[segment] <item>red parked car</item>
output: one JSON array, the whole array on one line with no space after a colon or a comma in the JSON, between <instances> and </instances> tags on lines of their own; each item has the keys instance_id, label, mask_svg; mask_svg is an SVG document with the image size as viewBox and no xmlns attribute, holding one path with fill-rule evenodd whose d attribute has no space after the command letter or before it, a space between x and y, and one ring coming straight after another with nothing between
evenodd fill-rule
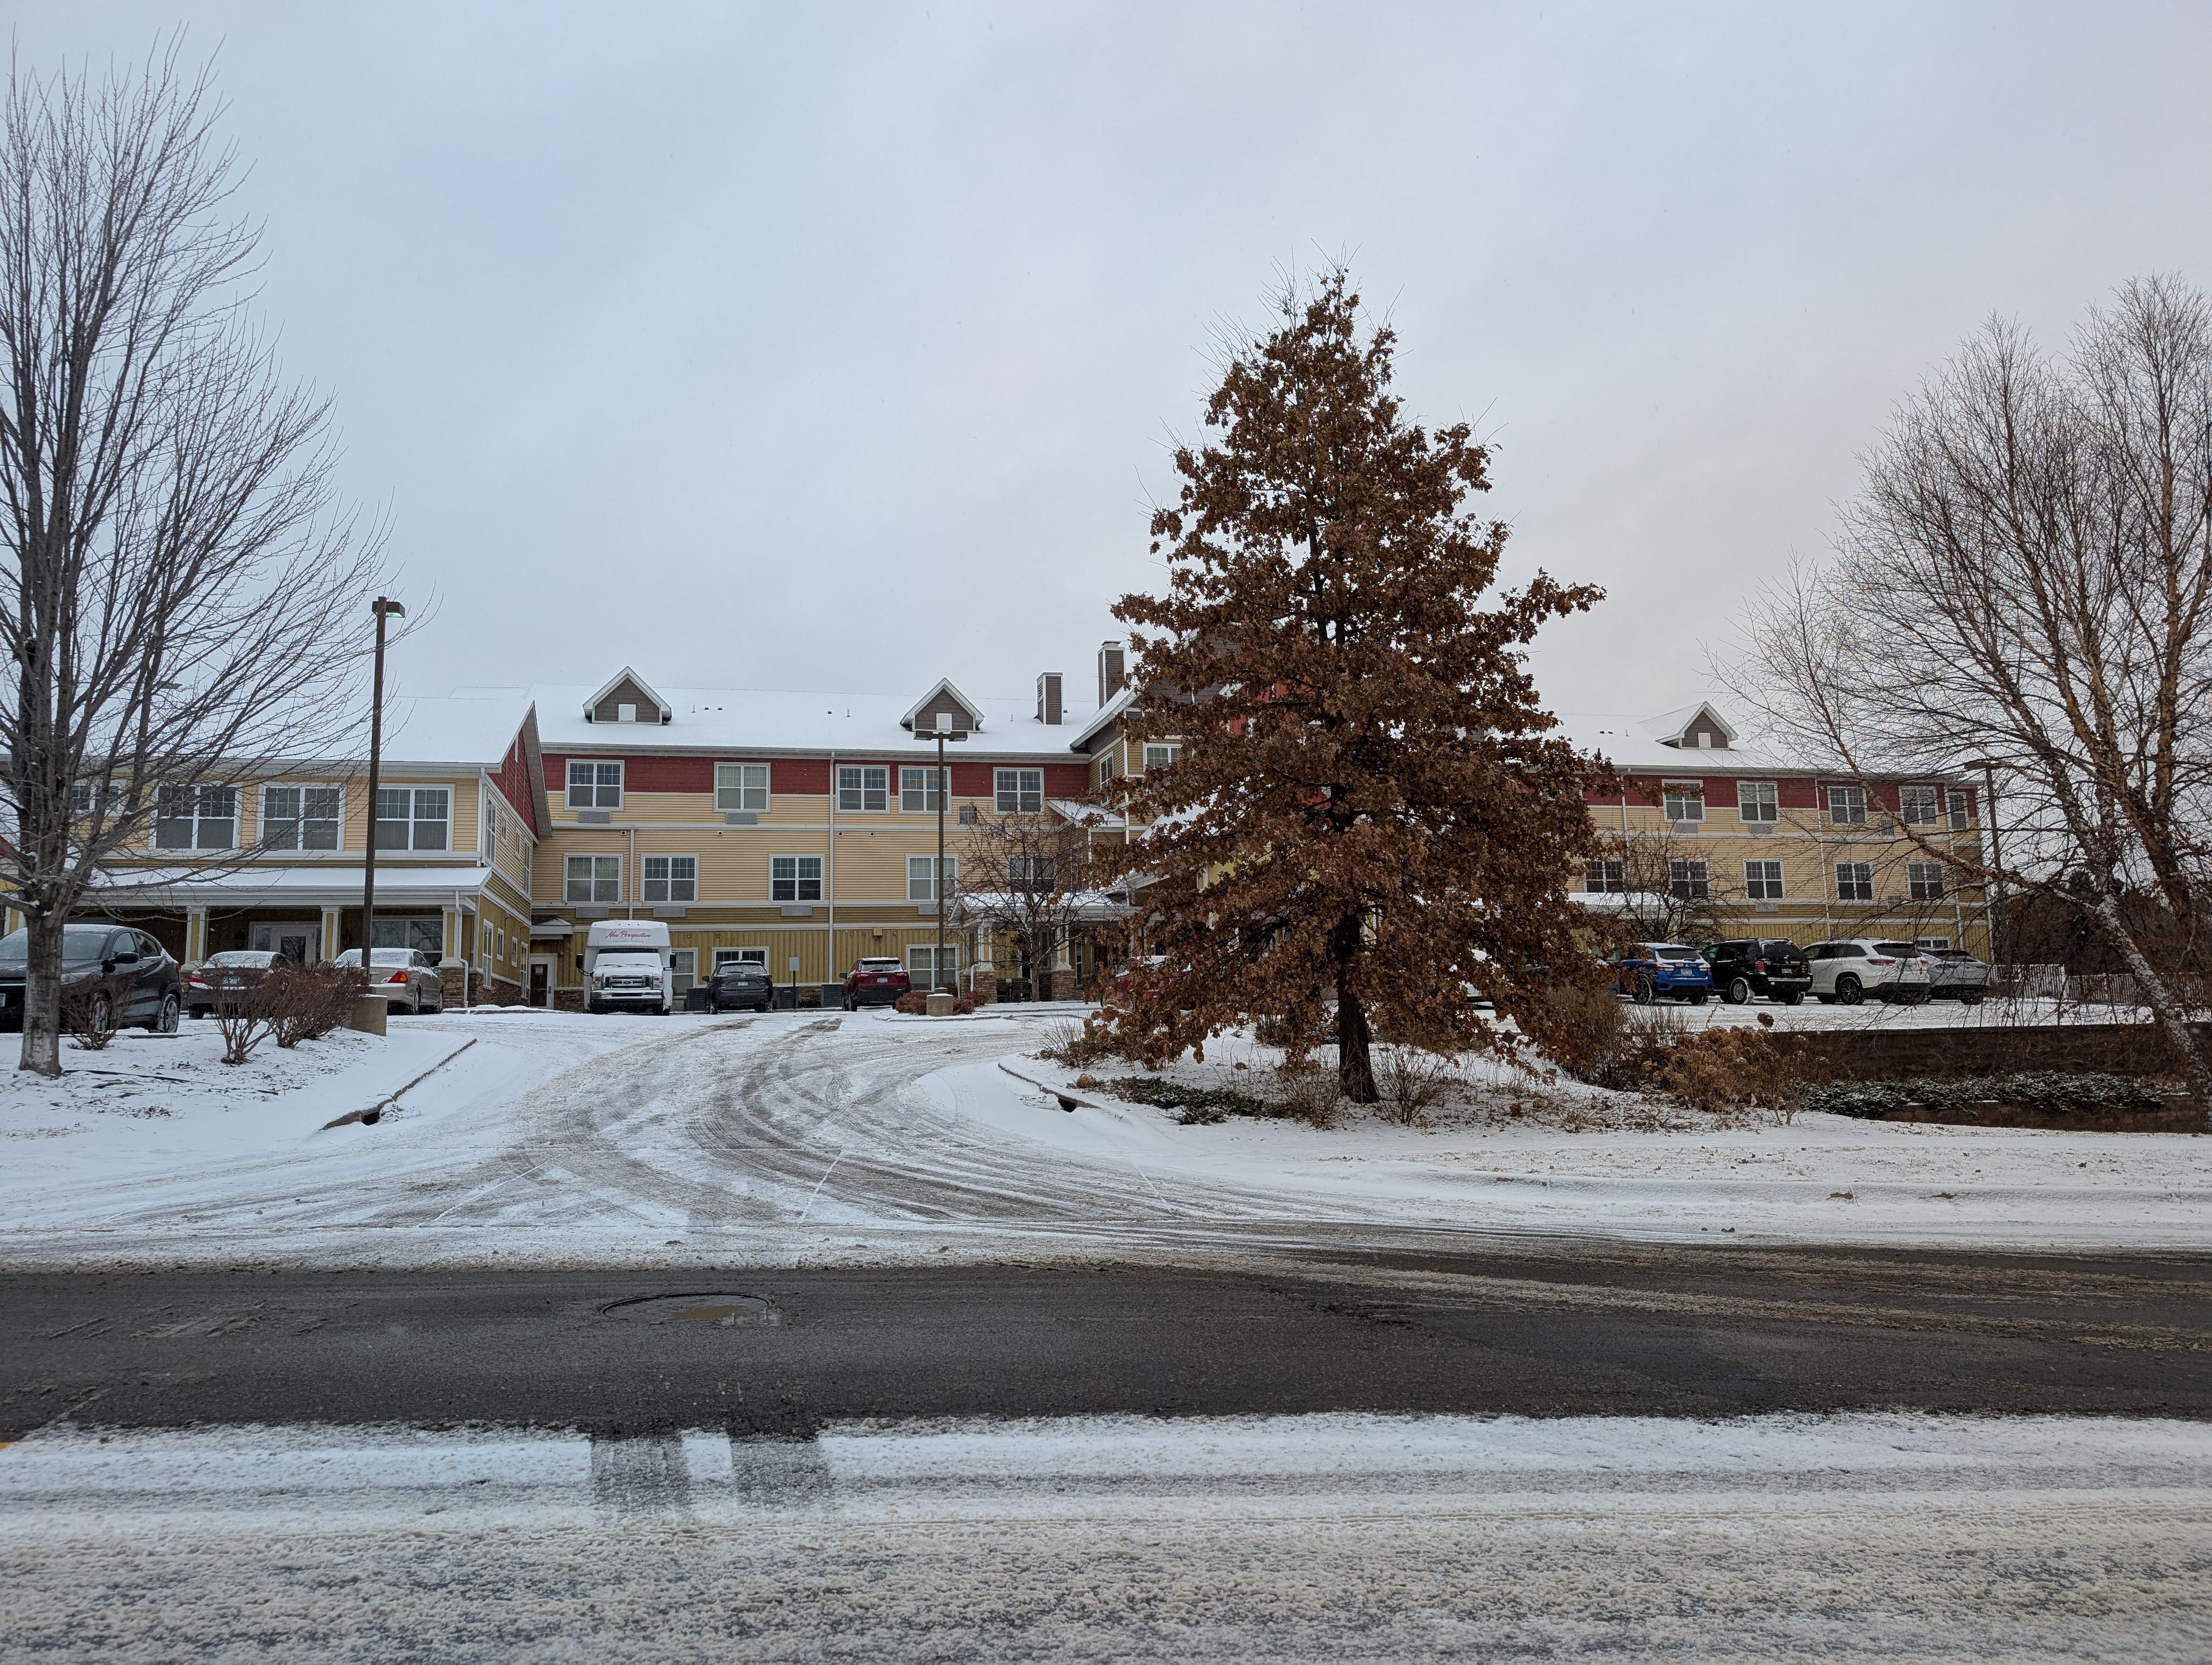
<instances>
[{"instance_id":1,"label":"red parked car","mask_svg":"<svg viewBox=\"0 0 2212 1665\"><path fill-rule=\"evenodd\" d=\"M858 961L843 982L843 1005L846 1011L856 1011L862 1006L891 1005L910 990L910 981L902 962L893 958L865 958Z\"/></svg>"}]
</instances>

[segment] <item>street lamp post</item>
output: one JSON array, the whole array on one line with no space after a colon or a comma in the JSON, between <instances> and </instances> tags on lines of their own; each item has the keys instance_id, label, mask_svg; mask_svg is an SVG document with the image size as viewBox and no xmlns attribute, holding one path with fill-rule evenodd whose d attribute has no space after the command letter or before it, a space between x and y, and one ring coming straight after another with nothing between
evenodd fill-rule
<instances>
[{"instance_id":1,"label":"street lamp post","mask_svg":"<svg viewBox=\"0 0 2212 1665\"><path fill-rule=\"evenodd\" d=\"M380 759L381 716L387 617L405 617L404 605L380 595L372 604L375 628L364 865L362 962L365 975L373 964L375 872Z\"/></svg>"},{"instance_id":2,"label":"street lamp post","mask_svg":"<svg viewBox=\"0 0 2212 1665\"><path fill-rule=\"evenodd\" d=\"M937 919L937 940L933 966L933 993L939 987L944 971L945 941L946 891L945 877L945 812L948 788L945 769L945 730L941 726L934 732L937 744L936 793L937 854L933 891Z\"/></svg>"}]
</instances>

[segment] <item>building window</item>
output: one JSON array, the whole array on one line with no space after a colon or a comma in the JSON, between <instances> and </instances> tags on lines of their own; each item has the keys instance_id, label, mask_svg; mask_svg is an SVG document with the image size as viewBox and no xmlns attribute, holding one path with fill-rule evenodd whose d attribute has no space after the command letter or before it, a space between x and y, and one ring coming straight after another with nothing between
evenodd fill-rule
<instances>
[{"instance_id":1,"label":"building window","mask_svg":"<svg viewBox=\"0 0 2212 1665\"><path fill-rule=\"evenodd\" d=\"M339 848L342 818L342 792L337 787L271 786L264 788L262 808L262 844L270 849L333 850Z\"/></svg>"},{"instance_id":2,"label":"building window","mask_svg":"<svg viewBox=\"0 0 2212 1665\"><path fill-rule=\"evenodd\" d=\"M1770 827L1778 820L1778 799L1777 784L1770 781L1738 781L1739 817L1747 824L1758 824Z\"/></svg>"},{"instance_id":3,"label":"building window","mask_svg":"<svg viewBox=\"0 0 2212 1665\"><path fill-rule=\"evenodd\" d=\"M450 787L380 787L376 796L374 836L378 850L447 850L450 827Z\"/></svg>"},{"instance_id":4,"label":"building window","mask_svg":"<svg viewBox=\"0 0 2212 1665\"><path fill-rule=\"evenodd\" d=\"M1116 750L1110 749L1098 758L1096 767L1097 784L1102 788L1119 774ZM1014 771L1001 771L1002 775Z\"/></svg>"},{"instance_id":5,"label":"building window","mask_svg":"<svg viewBox=\"0 0 2212 1665\"><path fill-rule=\"evenodd\" d=\"M647 902L678 903L696 901L697 857L691 855L647 855L641 858L642 900Z\"/></svg>"},{"instance_id":6,"label":"building window","mask_svg":"<svg viewBox=\"0 0 2212 1665\"><path fill-rule=\"evenodd\" d=\"M1966 830L1970 824L1970 807L1968 793L1954 790L1946 793L1949 829L1955 832Z\"/></svg>"},{"instance_id":7,"label":"building window","mask_svg":"<svg viewBox=\"0 0 2212 1665\"><path fill-rule=\"evenodd\" d=\"M999 813L1036 813L1042 811L1043 803L1042 769L1001 769L994 771L994 788L995 807Z\"/></svg>"},{"instance_id":8,"label":"building window","mask_svg":"<svg viewBox=\"0 0 2212 1665\"><path fill-rule=\"evenodd\" d=\"M679 998L688 994L696 981L696 949L679 948L671 950L671 993Z\"/></svg>"},{"instance_id":9,"label":"building window","mask_svg":"<svg viewBox=\"0 0 2212 1665\"><path fill-rule=\"evenodd\" d=\"M937 858L928 854L911 854L907 857L907 899L911 902L929 902L939 899L932 887L932 871ZM944 859L944 875L947 891L957 891L957 856L948 854Z\"/></svg>"},{"instance_id":10,"label":"building window","mask_svg":"<svg viewBox=\"0 0 2212 1665\"><path fill-rule=\"evenodd\" d=\"M1915 939L1915 947L1933 951L1948 951L1951 946L1951 939L1948 937L1923 937Z\"/></svg>"},{"instance_id":11,"label":"building window","mask_svg":"<svg viewBox=\"0 0 2212 1665\"><path fill-rule=\"evenodd\" d=\"M1686 902L1703 902L1711 899L1708 862L1701 860L1672 860L1668 861L1670 894L1677 900Z\"/></svg>"},{"instance_id":12,"label":"building window","mask_svg":"<svg viewBox=\"0 0 2212 1665\"><path fill-rule=\"evenodd\" d=\"M1053 890L1056 882L1056 862L1051 856L1015 854L1007 857L1008 884L1011 889L1018 892L1046 893Z\"/></svg>"},{"instance_id":13,"label":"building window","mask_svg":"<svg viewBox=\"0 0 2212 1665\"><path fill-rule=\"evenodd\" d=\"M1914 902L1932 902L1943 901L1946 891L1943 864L1937 862L1907 862L1906 870L1909 898Z\"/></svg>"},{"instance_id":14,"label":"building window","mask_svg":"<svg viewBox=\"0 0 2212 1665\"><path fill-rule=\"evenodd\" d=\"M888 766L840 766L838 772L838 809L842 811L880 811L888 809Z\"/></svg>"},{"instance_id":15,"label":"building window","mask_svg":"<svg viewBox=\"0 0 2212 1665\"><path fill-rule=\"evenodd\" d=\"M944 781L934 778L939 774L934 766L902 768L900 772L901 807L904 813L933 813L945 807Z\"/></svg>"},{"instance_id":16,"label":"building window","mask_svg":"<svg viewBox=\"0 0 2212 1665\"><path fill-rule=\"evenodd\" d=\"M621 808L624 765L621 761L601 762L572 758L568 764L568 805L574 809L610 810Z\"/></svg>"},{"instance_id":17,"label":"building window","mask_svg":"<svg viewBox=\"0 0 2212 1665\"><path fill-rule=\"evenodd\" d=\"M1178 760L1182 748L1178 743L1146 743L1143 749L1144 768L1147 772L1173 767Z\"/></svg>"},{"instance_id":18,"label":"building window","mask_svg":"<svg viewBox=\"0 0 2212 1665\"><path fill-rule=\"evenodd\" d=\"M1938 823L1940 793L1936 787L1908 785L1901 787L1899 802L1900 817L1905 825L1917 827L1932 827Z\"/></svg>"},{"instance_id":19,"label":"building window","mask_svg":"<svg viewBox=\"0 0 2212 1665\"><path fill-rule=\"evenodd\" d=\"M1662 792L1664 817L1671 822L1700 822L1704 817L1704 788L1701 782L1671 782L1664 785Z\"/></svg>"},{"instance_id":20,"label":"building window","mask_svg":"<svg viewBox=\"0 0 2212 1665\"><path fill-rule=\"evenodd\" d=\"M1753 901L1777 901L1784 897L1783 864L1776 860L1756 860L1745 861L1746 896Z\"/></svg>"},{"instance_id":21,"label":"building window","mask_svg":"<svg viewBox=\"0 0 2212 1665\"><path fill-rule=\"evenodd\" d=\"M771 900L780 902L817 902L822 899L823 857L817 855L771 856Z\"/></svg>"},{"instance_id":22,"label":"building window","mask_svg":"<svg viewBox=\"0 0 2212 1665\"><path fill-rule=\"evenodd\" d=\"M905 951L910 981L927 987L936 985L940 981L949 986L957 978L958 969L958 945L948 942L943 948L944 958L940 966L936 960L936 945L933 944L911 946Z\"/></svg>"},{"instance_id":23,"label":"building window","mask_svg":"<svg viewBox=\"0 0 2212 1665\"><path fill-rule=\"evenodd\" d=\"M1840 862L1836 865L1837 895L1840 901L1872 902L1874 897L1872 864L1867 862Z\"/></svg>"},{"instance_id":24,"label":"building window","mask_svg":"<svg viewBox=\"0 0 2212 1665\"><path fill-rule=\"evenodd\" d=\"M764 947L740 948L718 947L712 950L714 968L719 970L723 965L732 963L748 963L767 969L767 951Z\"/></svg>"},{"instance_id":25,"label":"building window","mask_svg":"<svg viewBox=\"0 0 2212 1665\"><path fill-rule=\"evenodd\" d=\"M237 834L237 790L228 786L162 787L157 789L154 843L157 849L196 850L221 850L235 848Z\"/></svg>"},{"instance_id":26,"label":"building window","mask_svg":"<svg viewBox=\"0 0 2212 1665\"><path fill-rule=\"evenodd\" d=\"M1625 859L1601 859L1587 861L1585 871L1585 891L1591 894L1626 893L1627 886Z\"/></svg>"},{"instance_id":27,"label":"building window","mask_svg":"<svg viewBox=\"0 0 2212 1665\"><path fill-rule=\"evenodd\" d=\"M715 807L721 811L766 811L769 807L769 771L768 764L759 763L717 764L715 768Z\"/></svg>"},{"instance_id":28,"label":"building window","mask_svg":"<svg viewBox=\"0 0 2212 1665\"><path fill-rule=\"evenodd\" d=\"M415 916L388 915L380 911L374 920L374 947L380 948L401 948L441 957L443 953L443 917L436 915Z\"/></svg>"},{"instance_id":29,"label":"building window","mask_svg":"<svg viewBox=\"0 0 2212 1665\"><path fill-rule=\"evenodd\" d=\"M621 901L621 857L613 855L569 854L565 859L564 900L579 903L611 903Z\"/></svg>"},{"instance_id":30,"label":"building window","mask_svg":"<svg viewBox=\"0 0 2212 1665\"><path fill-rule=\"evenodd\" d=\"M1831 786L1827 790L1829 820L1832 825L1865 825L1867 821L1867 800L1865 788L1860 786Z\"/></svg>"}]
</instances>

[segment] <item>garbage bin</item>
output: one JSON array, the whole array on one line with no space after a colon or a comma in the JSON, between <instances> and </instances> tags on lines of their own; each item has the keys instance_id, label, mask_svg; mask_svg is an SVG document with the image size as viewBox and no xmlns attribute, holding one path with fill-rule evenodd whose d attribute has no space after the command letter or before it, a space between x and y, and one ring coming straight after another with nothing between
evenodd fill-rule
<instances>
[{"instance_id":1,"label":"garbage bin","mask_svg":"<svg viewBox=\"0 0 2212 1665\"><path fill-rule=\"evenodd\" d=\"M684 1008L687 1012L713 1012L714 1007L712 990L708 987L695 985L686 994Z\"/></svg>"}]
</instances>

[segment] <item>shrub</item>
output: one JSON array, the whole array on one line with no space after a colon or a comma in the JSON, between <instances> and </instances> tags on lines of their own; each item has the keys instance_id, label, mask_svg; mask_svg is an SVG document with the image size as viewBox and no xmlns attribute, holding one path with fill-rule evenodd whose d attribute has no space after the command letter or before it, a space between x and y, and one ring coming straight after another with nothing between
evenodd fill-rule
<instances>
[{"instance_id":1,"label":"shrub","mask_svg":"<svg viewBox=\"0 0 2212 1665\"><path fill-rule=\"evenodd\" d=\"M1546 990L1541 998L1546 1009L1544 1027L1553 1036L1550 1053L1554 1062L1577 1079L1604 1085L1626 1043L1628 1025L1622 1004L1609 990L1562 983ZM1633 1009L1640 1015L1662 1009L1641 1007Z\"/></svg>"},{"instance_id":2,"label":"shrub","mask_svg":"<svg viewBox=\"0 0 2212 1665\"><path fill-rule=\"evenodd\" d=\"M294 1048L305 1041L321 1038L343 1025L356 999L368 992L366 975L360 969L324 965L304 967L282 960L254 991L264 1005L274 1038L279 1048Z\"/></svg>"},{"instance_id":3,"label":"shrub","mask_svg":"<svg viewBox=\"0 0 2212 1665\"><path fill-rule=\"evenodd\" d=\"M1096 1085L1129 1102L1180 1111L1182 1126L1218 1124L1232 1115L1277 1120L1285 1113L1280 1106L1231 1090L1189 1087L1158 1077L1125 1076Z\"/></svg>"},{"instance_id":4,"label":"shrub","mask_svg":"<svg viewBox=\"0 0 2212 1665\"><path fill-rule=\"evenodd\" d=\"M81 1051L99 1051L106 1049L116 1034L112 994L102 998L100 991L69 994L63 1000L60 1016L62 1025Z\"/></svg>"},{"instance_id":5,"label":"shrub","mask_svg":"<svg viewBox=\"0 0 2212 1665\"><path fill-rule=\"evenodd\" d=\"M1052 1024L1046 1031L1045 1043L1036 1054L1042 1059L1082 1069L1113 1055L1113 1048L1105 1039L1097 1023L1088 1018L1079 1021L1066 1018Z\"/></svg>"},{"instance_id":6,"label":"shrub","mask_svg":"<svg viewBox=\"0 0 2212 1665\"><path fill-rule=\"evenodd\" d=\"M1836 1083L1814 1088L1803 1096L1802 1108L1867 1119L1912 1104L1948 1110L1992 1101L2058 1112L2159 1108L2162 1101L2154 1085L2135 1079L2101 1073L2066 1074L2041 1072L1952 1079L1922 1078L1881 1081Z\"/></svg>"},{"instance_id":7,"label":"shrub","mask_svg":"<svg viewBox=\"0 0 2212 1665\"><path fill-rule=\"evenodd\" d=\"M1423 1115L1456 1079L1450 1061L1435 1054L1412 1048L1391 1047L1377 1053L1379 1085L1384 1096L1386 1117L1402 1126L1414 1126L1422 1121Z\"/></svg>"},{"instance_id":8,"label":"shrub","mask_svg":"<svg viewBox=\"0 0 2212 1665\"><path fill-rule=\"evenodd\" d=\"M894 1011L910 1015L923 1015L927 1013L929 992L925 990L911 990L894 1001ZM975 1001L966 994L956 994L953 1007L954 1015L970 1015L975 1011Z\"/></svg>"},{"instance_id":9,"label":"shrub","mask_svg":"<svg viewBox=\"0 0 2212 1665\"><path fill-rule=\"evenodd\" d=\"M235 999L216 1002L213 1012L224 1045L221 1060L227 1065L243 1065L260 1042L274 1033L276 1024L270 994L271 979L263 979L246 988Z\"/></svg>"},{"instance_id":10,"label":"shrub","mask_svg":"<svg viewBox=\"0 0 2212 1665\"><path fill-rule=\"evenodd\" d=\"M1669 1042L1651 1050L1645 1063L1649 1084L1691 1108L1711 1112L1726 1112L1761 1105L1787 1115L1792 1113L1798 1084L1795 1063L1778 1047L1765 1028L1710 1027L1693 1034L1677 1034Z\"/></svg>"},{"instance_id":11,"label":"shrub","mask_svg":"<svg viewBox=\"0 0 2212 1665\"><path fill-rule=\"evenodd\" d=\"M1273 1073L1280 1113L1318 1128L1333 1126L1343 1103L1343 1091L1335 1073L1316 1065L1287 1060Z\"/></svg>"}]
</instances>

